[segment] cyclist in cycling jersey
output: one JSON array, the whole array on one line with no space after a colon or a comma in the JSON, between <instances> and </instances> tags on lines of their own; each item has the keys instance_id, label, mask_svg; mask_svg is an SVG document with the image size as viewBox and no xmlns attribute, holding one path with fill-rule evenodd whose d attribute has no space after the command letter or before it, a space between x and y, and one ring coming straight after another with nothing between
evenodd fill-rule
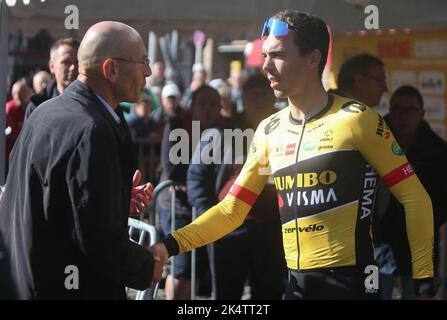
<instances>
[{"instance_id":1,"label":"cyclist in cycling jersey","mask_svg":"<svg viewBox=\"0 0 447 320\"><path fill-rule=\"evenodd\" d=\"M225 198L189 225L172 233L152 249L162 263L169 255L175 255L212 242L232 231L242 223L271 174L278 193L285 256L290 274L285 299L365 299L378 297L378 270L375 266L371 233L371 213L373 209L377 174L381 176L393 194L404 205L417 294L423 297L433 297L433 219L430 199L382 117L370 108L357 101L326 93L320 79L326 62L329 40L326 24L319 17L295 11L282 11L265 22L262 34L265 39L263 46L265 61L263 66L277 98L288 98L289 106L262 121L256 131L247 160L240 174Z\"/></svg>"}]
</instances>

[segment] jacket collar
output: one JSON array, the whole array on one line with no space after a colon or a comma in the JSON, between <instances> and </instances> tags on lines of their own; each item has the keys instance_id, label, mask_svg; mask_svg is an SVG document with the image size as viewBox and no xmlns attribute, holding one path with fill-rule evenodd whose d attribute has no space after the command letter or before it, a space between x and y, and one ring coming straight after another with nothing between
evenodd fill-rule
<instances>
[{"instance_id":1,"label":"jacket collar","mask_svg":"<svg viewBox=\"0 0 447 320\"><path fill-rule=\"evenodd\" d=\"M60 96L60 94L57 88L57 84L56 79L53 79L45 89L46 91L46 95L49 99L50 98L54 97L54 92L56 91Z\"/></svg>"},{"instance_id":2,"label":"jacket collar","mask_svg":"<svg viewBox=\"0 0 447 320\"><path fill-rule=\"evenodd\" d=\"M108 110L104 107L102 103L91 89L87 85L83 83L78 80L76 80L67 87L64 91L63 95L67 95L76 100L84 104L94 108L109 124L113 129L120 139L122 141L124 141L126 136L125 121L119 109L115 109L121 120L121 125L117 123Z\"/></svg>"}]
</instances>

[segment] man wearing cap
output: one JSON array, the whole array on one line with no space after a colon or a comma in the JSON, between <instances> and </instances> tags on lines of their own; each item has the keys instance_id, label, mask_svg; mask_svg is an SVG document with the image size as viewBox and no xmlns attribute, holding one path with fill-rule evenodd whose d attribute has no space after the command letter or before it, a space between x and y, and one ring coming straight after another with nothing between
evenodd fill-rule
<instances>
[{"instance_id":1,"label":"man wearing cap","mask_svg":"<svg viewBox=\"0 0 447 320\"><path fill-rule=\"evenodd\" d=\"M151 116L158 123L165 123L169 117L170 117L180 110L180 100L181 94L179 89L177 85L173 83L169 83L163 87L161 94L161 100L162 108L159 108L154 111Z\"/></svg>"},{"instance_id":2,"label":"man wearing cap","mask_svg":"<svg viewBox=\"0 0 447 320\"><path fill-rule=\"evenodd\" d=\"M177 142L169 139L170 132L177 129L186 130L191 138L192 115L190 111L181 107L179 102L180 98L180 91L176 84L171 83L164 86L162 92L162 107L155 111L156 115L154 117L158 122L159 127L158 132L162 133L161 153L160 158L161 172L160 182L168 180L174 181L176 192L175 212L176 214L175 224L178 229L191 221L191 208L187 200L186 191L186 175L188 167L188 163L173 164L170 160L170 150ZM175 259L175 270L174 279L169 275L167 278L165 291L167 300L176 299L182 300L190 298L190 285L191 287L190 275L191 261L190 254L180 255ZM160 224L163 232L169 233L171 231L171 192L167 189L163 189L158 198L158 204L160 208ZM172 284L174 280L174 287Z\"/></svg>"},{"instance_id":3,"label":"man wearing cap","mask_svg":"<svg viewBox=\"0 0 447 320\"><path fill-rule=\"evenodd\" d=\"M263 69L277 98L288 98L289 106L262 121L256 131L244 166L225 198L189 225L173 232L152 248L163 261L170 255L176 255L217 240L241 225L271 175L277 189L282 227L284 252L290 274L284 299L368 299L379 298L378 268L374 264L374 251L371 235L371 220L378 175L382 177L395 197L404 206L412 258L412 268L416 294L424 298L433 297L433 216L430 198L382 117L370 108L355 100L326 93L321 80L328 52L329 34L325 22L310 14L287 10L277 14L265 23L262 35L265 39L263 46L264 63Z\"/></svg>"}]
</instances>

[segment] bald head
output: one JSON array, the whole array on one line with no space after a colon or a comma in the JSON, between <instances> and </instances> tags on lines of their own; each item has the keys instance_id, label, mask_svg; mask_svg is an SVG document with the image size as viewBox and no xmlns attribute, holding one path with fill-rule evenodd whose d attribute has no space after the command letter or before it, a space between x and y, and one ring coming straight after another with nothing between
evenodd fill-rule
<instances>
[{"instance_id":1,"label":"bald head","mask_svg":"<svg viewBox=\"0 0 447 320\"><path fill-rule=\"evenodd\" d=\"M104 21L96 24L89 28L82 41L78 51L79 69L80 73L89 76L100 73L102 64L106 58L127 56L126 55L136 49L136 46L143 43L142 39L136 30L125 24L113 21Z\"/></svg>"},{"instance_id":2,"label":"bald head","mask_svg":"<svg viewBox=\"0 0 447 320\"><path fill-rule=\"evenodd\" d=\"M12 99L18 107L25 107L29 102L30 96L32 95L32 91L30 87L26 84L26 82L21 80L14 83L11 90Z\"/></svg>"},{"instance_id":3,"label":"bald head","mask_svg":"<svg viewBox=\"0 0 447 320\"><path fill-rule=\"evenodd\" d=\"M48 84L51 80L51 76L48 72L44 71L40 71L36 73L33 78L33 88L36 93L37 93L43 90Z\"/></svg>"},{"instance_id":4,"label":"bald head","mask_svg":"<svg viewBox=\"0 0 447 320\"><path fill-rule=\"evenodd\" d=\"M145 85L145 78L151 75L147 53L143 40L136 30L129 26L119 22L105 21L93 25L87 32L84 37L78 50L79 72L78 80L86 85L97 94L102 97L113 107L118 105L119 102L136 102Z\"/></svg>"}]
</instances>

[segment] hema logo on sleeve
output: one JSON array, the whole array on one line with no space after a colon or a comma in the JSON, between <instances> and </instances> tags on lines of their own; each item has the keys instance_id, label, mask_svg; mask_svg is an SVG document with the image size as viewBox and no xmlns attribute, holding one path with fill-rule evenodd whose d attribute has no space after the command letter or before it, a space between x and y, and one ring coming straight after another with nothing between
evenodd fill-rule
<instances>
[{"instance_id":1,"label":"hema logo on sleeve","mask_svg":"<svg viewBox=\"0 0 447 320\"><path fill-rule=\"evenodd\" d=\"M365 292L368 293L377 293L379 288L379 270L377 266L373 265L369 265L365 267L364 273L367 274L367 275L364 281L365 288Z\"/></svg>"}]
</instances>

